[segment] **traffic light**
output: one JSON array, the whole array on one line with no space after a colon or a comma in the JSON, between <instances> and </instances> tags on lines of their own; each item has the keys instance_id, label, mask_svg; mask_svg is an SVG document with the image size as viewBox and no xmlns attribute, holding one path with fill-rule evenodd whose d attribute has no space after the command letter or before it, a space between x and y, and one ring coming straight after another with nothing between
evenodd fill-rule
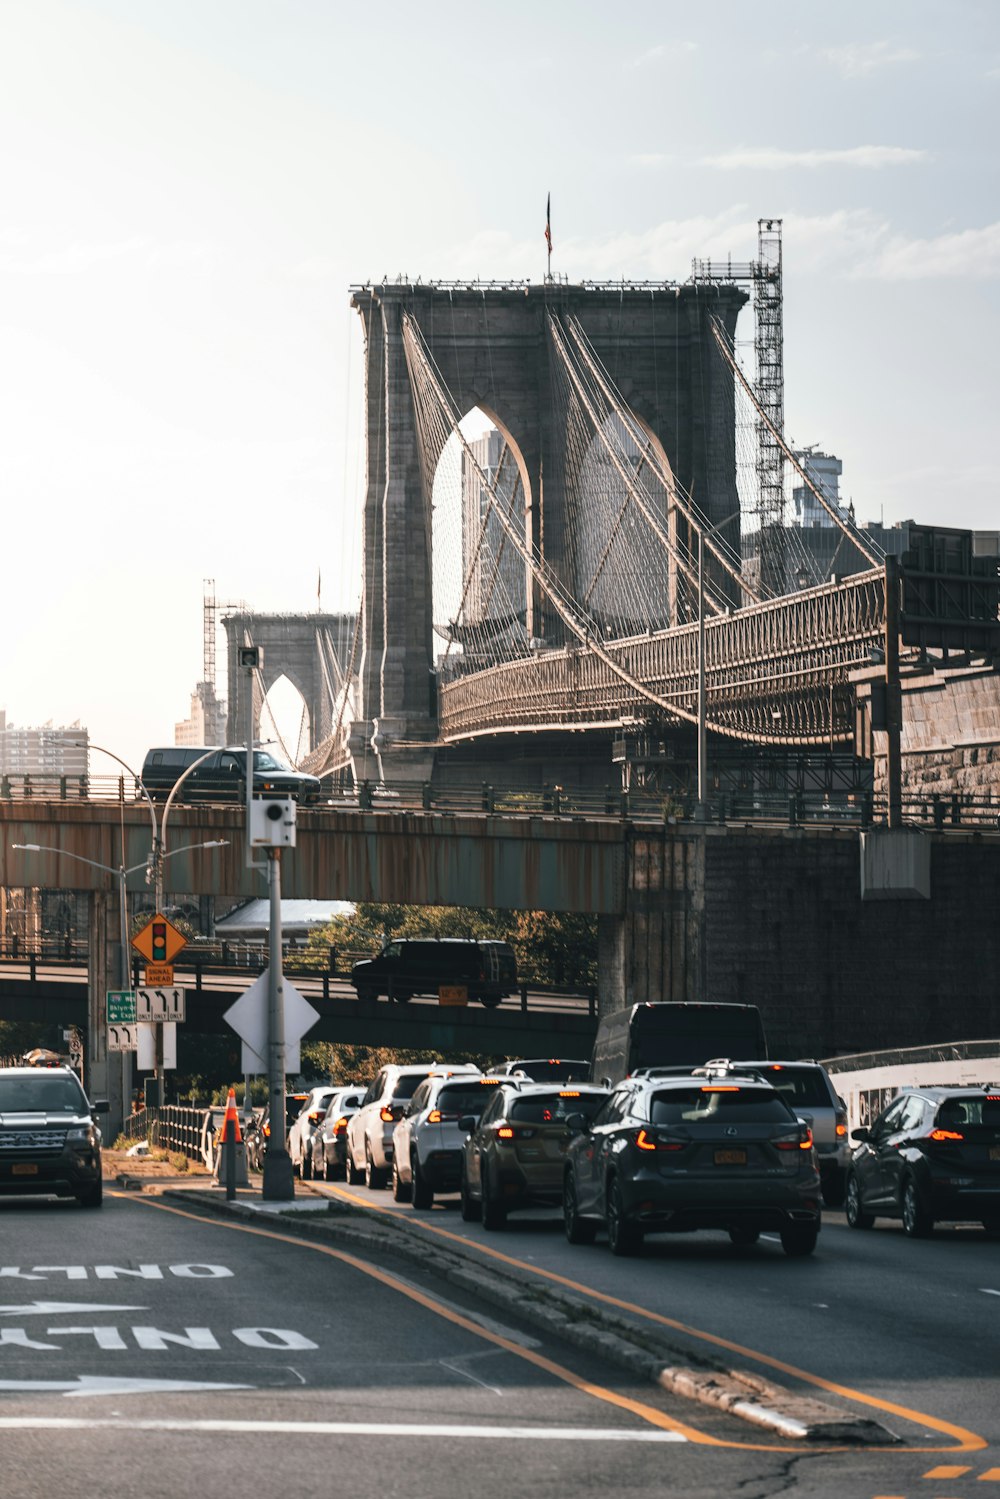
<instances>
[{"instance_id":1,"label":"traffic light","mask_svg":"<svg viewBox=\"0 0 1000 1499\"><path fill-rule=\"evenodd\" d=\"M167 963L167 923L163 921L152 921L151 941L152 961L156 963Z\"/></svg>"}]
</instances>

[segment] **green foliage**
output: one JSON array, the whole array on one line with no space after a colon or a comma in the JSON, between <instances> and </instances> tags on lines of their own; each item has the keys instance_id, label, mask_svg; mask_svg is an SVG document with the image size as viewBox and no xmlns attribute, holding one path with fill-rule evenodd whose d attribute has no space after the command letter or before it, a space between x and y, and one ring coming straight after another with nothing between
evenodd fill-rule
<instances>
[{"instance_id":1,"label":"green foliage","mask_svg":"<svg viewBox=\"0 0 1000 1499\"><path fill-rule=\"evenodd\" d=\"M352 914L335 918L319 932L311 934L302 959L307 966L327 969L331 944L337 949L341 972L348 959L379 951L386 941L396 937L452 937L509 941L515 952L521 981L559 988L586 990L596 985L597 953L597 918L585 915L524 911L497 911L480 908L409 906L360 903Z\"/></svg>"}]
</instances>

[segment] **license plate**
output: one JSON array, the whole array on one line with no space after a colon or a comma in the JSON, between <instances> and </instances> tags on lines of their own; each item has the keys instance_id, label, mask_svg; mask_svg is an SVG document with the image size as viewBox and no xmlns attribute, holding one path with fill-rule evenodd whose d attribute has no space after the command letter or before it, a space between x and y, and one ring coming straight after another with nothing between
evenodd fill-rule
<instances>
[{"instance_id":1,"label":"license plate","mask_svg":"<svg viewBox=\"0 0 1000 1499\"><path fill-rule=\"evenodd\" d=\"M15 1163L12 1167L12 1175L19 1176L32 1176L38 1174L38 1166L34 1163Z\"/></svg>"},{"instance_id":2,"label":"license plate","mask_svg":"<svg viewBox=\"0 0 1000 1499\"><path fill-rule=\"evenodd\" d=\"M991 1146L989 1149L989 1160L1000 1160L1000 1146Z\"/></svg>"},{"instance_id":3,"label":"license plate","mask_svg":"<svg viewBox=\"0 0 1000 1499\"><path fill-rule=\"evenodd\" d=\"M440 985L439 990L439 1005L468 1005L468 990L466 985Z\"/></svg>"},{"instance_id":4,"label":"license plate","mask_svg":"<svg viewBox=\"0 0 1000 1499\"><path fill-rule=\"evenodd\" d=\"M745 1165L747 1161L747 1152L743 1149L725 1149L714 1151L714 1161L716 1165Z\"/></svg>"}]
</instances>

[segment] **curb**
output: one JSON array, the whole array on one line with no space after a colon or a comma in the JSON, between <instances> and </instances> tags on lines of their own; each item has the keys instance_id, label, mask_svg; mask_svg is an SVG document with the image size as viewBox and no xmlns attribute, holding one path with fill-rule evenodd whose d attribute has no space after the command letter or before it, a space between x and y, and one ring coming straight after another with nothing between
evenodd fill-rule
<instances>
[{"instance_id":1,"label":"curb","mask_svg":"<svg viewBox=\"0 0 1000 1499\"><path fill-rule=\"evenodd\" d=\"M338 1240L345 1246L397 1255L510 1314L533 1323L579 1348L680 1397L716 1408L789 1440L885 1447L901 1439L882 1424L772 1384L749 1372L733 1369L675 1344L660 1331L639 1329L626 1319L563 1288L549 1285L506 1265L491 1265L488 1270L453 1246L428 1252L428 1240L416 1237L405 1223L368 1213L365 1207L330 1199L325 1223L313 1206L321 1192L299 1200L313 1209L302 1218L290 1204L274 1204L267 1212L238 1199L229 1203L211 1193L188 1189L159 1195L191 1205L193 1200L220 1216L233 1215L249 1222L271 1221L304 1240Z\"/></svg>"}]
</instances>

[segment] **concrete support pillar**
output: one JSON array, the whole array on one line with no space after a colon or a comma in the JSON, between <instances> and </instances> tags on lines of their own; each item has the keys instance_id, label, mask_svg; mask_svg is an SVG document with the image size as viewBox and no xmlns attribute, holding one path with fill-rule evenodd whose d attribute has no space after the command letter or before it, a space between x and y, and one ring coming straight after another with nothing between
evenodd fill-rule
<instances>
[{"instance_id":1,"label":"concrete support pillar","mask_svg":"<svg viewBox=\"0 0 1000 1499\"><path fill-rule=\"evenodd\" d=\"M713 997L706 992L708 934L705 919L705 841L712 831L668 826L661 832L633 832L629 840L627 859L628 885L625 918L598 918L600 1011L648 1001L696 1001Z\"/></svg>"},{"instance_id":2,"label":"concrete support pillar","mask_svg":"<svg viewBox=\"0 0 1000 1499\"><path fill-rule=\"evenodd\" d=\"M107 1051L107 990L119 988L120 958L120 915L117 894L97 891L89 893L88 948L88 1015L85 1051L85 1085L90 1099L107 1098L111 1106L109 1114L101 1126L105 1141L110 1144L121 1132L125 1113L122 1082L123 1070L120 1055Z\"/></svg>"}]
</instances>

